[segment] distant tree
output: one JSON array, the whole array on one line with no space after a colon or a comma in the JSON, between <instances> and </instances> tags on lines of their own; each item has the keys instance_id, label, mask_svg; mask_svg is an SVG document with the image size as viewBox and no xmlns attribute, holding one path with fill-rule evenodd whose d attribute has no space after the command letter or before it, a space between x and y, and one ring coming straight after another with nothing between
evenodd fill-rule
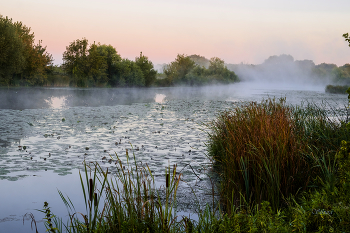
<instances>
[{"instance_id":1,"label":"distant tree","mask_svg":"<svg viewBox=\"0 0 350 233\"><path fill-rule=\"evenodd\" d=\"M110 45L98 45L97 49L100 55L104 57L106 61L106 71L108 82L111 86L116 86L118 82L119 67L118 63L120 63L122 59L120 55L119 55L114 47Z\"/></svg>"},{"instance_id":2,"label":"distant tree","mask_svg":"<svg viewBox=\"0 0 350 233\"><path fill-rule=\"evenodd\" d=\"M141 57L136 57L135 60L136 65L138 65L142 71L145 82L145 86L148 87L152 85L155 81L156 79L157 71L155 70L152 62L147 59L149 58L141 54L143 53L141 51L140 56Z\"/></svg>"},{"instance_id":3,"label":"distant tree","mask_svg":"<svg viewBox=\"0 0 350 233\"><path fill-rule=\"evenodd\" d=\"M63 66L62 64L64 71L68 74L72 76L74 83L75 81L78 86L85 86L86 84L86 80L88 76L89 72L88 61L88 40L84 38L81 40L77 39L76 41L71 42L69 46L66 47L66 51L63 54Z\"/></svg>"},{"instance_id":4,"label":"distant tree","mask_svg":"<svg viewBox=\"0 0 350 233\"><path fill-rule=\"evenodd\" d=\"M196 65L201 66L207 68L208 68L210 64L210 60L209 60L203 56L197 55L196 54L188 56L191 60L195 62Z\"/></svg>"},{"instance_id":5,"label":"distant tree","mask_svg":"<svg viewBox=\"0 0 350 233\"><path fill-rule=\"evenodd\" d=\"M173 85L179 84L184 85L201 85L215 83L226 83L238 81L238 78L234 72L227 69L223 60L219 58L214 57L209 60L209 65L207 69L205 66L196 65L192 58L202 58L198 55L192 55L191 57L178 54L175 60L165 67L164 72L166 76L165 80L161 82Z\"/></svg>"},{"instance_id":6,"label":"distant tree","mask_svg":"<svg viewBox=\"0 0 350 233\"><path fill-rule=\"evenodd\" d=\"M264 61L263 65L277 65L289 63L293 63L294 62L294 58L290 55L283 54L278 56L275 55L270 57Z\"/></svg>"},{"instance_id":7,"label":"distant tree","mask_svg":"<svg viewBox=\"0 0 350 233\"><path fill-rule=\"evenodd\" d=\"M210 77L209 80L211 80L211 82L215 82L224 83L234 82L238 81L238 78L236 74L232 71L228 70L225 64L224 60L221 59L217 57L214 57L210 59L210 64L207 72Z\"/></svg>"},{"instance_id":8,"label":"distant tree","mask_svg":"<svg viewBox=\"0 0 350 233\"><path fill-rule=\"evenodd\" d=\"M210 59L209 71L213 73L218 73L225 69L225 65L224 60L221 59L217 57L214 57Z\"/></svg>"},{"instance_id":9,"label":"distant tree","mask_svg":"<svg viewBox=\"0 0 350 233\"><path fill-rule=\"evenodd\" d=\"M195 62L191 60L188 56L178 54L175 60L165 67L163 71L169 81L170 84L175 84L180 83L185 80L185 76L195 67Z\"/></svg>"},{"instance_id":10,"label":"distant tree","mask_svg":"<svg viewBox=\"0 0 350 233\"><path fill-rule=\"evenodd\" d=\"M91 44L89 49L88 52L88 60L87 58L88 64L88 75L90 80L95 86L100 84L107 83L108 79L107 72L106 74L107 68L107 58L100 53L98 49L100 45L96 45L94 42L93 44Z\"/></svg>"},{"instance_id":11,"label":"distant tree","mask_svg":"<svg viewBox=\"0 0 350 233\"><path fill-rule=\"evenodd\" d=\"M123 59L119 64L119 68L120 74L119 72L118 86L137 87L141 87L145 86L145 80L141 69L135 62L128 59Z\"/></svg>"}]
</instances>

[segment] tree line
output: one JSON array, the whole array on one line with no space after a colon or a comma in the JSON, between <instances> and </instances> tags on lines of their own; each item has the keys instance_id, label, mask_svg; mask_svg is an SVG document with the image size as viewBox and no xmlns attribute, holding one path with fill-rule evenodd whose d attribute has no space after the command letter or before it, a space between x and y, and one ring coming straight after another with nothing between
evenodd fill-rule
<instances>
[{"instance_id":1,"label":"tree line","mask_svg":"<svg viewBox=\"0 0 350 233\"><path fill-rule=\"evenodd\" d=\"M142 87L157 86L188 85L199 85L211 83L225 83L237 81L238 79L234 72L227 69L223 60L216 58L211 59L207 68L196 63L194 59L188 56L178 54L175 60L166 66L162 74L158 74L150 60L141 53L135 60L123 59L113 46L97 43L89 43L86 38L78 39L69 44L63 54L63 64L58 66L53 65L53 60L52 55L47 52L46 47L42 46L42 40L36 44L34 34L29 27L25 26L22 22L14 22L7 17L0 16L0 86L62 86L85 87Z\"/></svg>"},{"instance_id":2,"label":"tree line","mask_svg":"<svg viewBox=\"0 0 350 233\"><path fill-rule=\"evenodd\" d=\"M174 61L164 66L162 72L158 73L149 59L141 53L134 61L121 57L113 46L93 42L89 44L88 40L84 38L75 40L69 44L63 54L63 65L52 65L53 57L42 44L42 40L35 44L35 37L30 27L25 26L22 22L13 22L11 18L0 16L0 86L61 86L84 87L140 87L186 85L202 85L223 83L223 84L240 81L236 73L244 80L247 75L246 70L249 70L251 75L255 76L264 74L271 75L270 68L275 72L271 76L289 76L299 70L321 80L325 80L337 84L350 84L350 64L338 67L337 65L324 63L316 65L310 60L296 61L289 55L271 56L262 65L228 64L216 56L210 59L197 55L188 56L183 54L178 54ZM345 41L350 44L349 34L344 34ZM299 72L296 76L303 76ZM280 75L287 72L287 75Z\"/></svg>"},{"instance_id":3,"label":"tree line","mask_svg":"<svg viewBox=\"0 0 350 233\"><path fill-rule=\"evenodd\" d=\"M68 46L63 54L63 60L62 69L69 77L71 86L85 87L90 86L109 86L113 87L117 86L124 87L147 87L152 85L156 78L157 72L154 70L153 63L145 56L141 52L139 57L136 57L134 61L127 59L122 59L113 46L109 45L93 43L89 45L88 40L84 38L80 40L78 39L74 41Z\"/></svg>"}]
</instances>

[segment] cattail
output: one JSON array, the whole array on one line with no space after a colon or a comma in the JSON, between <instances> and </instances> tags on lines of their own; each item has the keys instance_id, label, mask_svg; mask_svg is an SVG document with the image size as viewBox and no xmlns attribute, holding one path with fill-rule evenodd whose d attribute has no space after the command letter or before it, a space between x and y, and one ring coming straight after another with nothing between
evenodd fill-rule
<instances>
[{"instance_id":1,"label":"cattail","mask_svg":"<svg viewBox=\"0 0 350 233\"><path fill-rule=\"evenodd\" d=\"M89 179L89 197L90 201L92 201L94 188L93 187L93 180L91 179Z\"/></svg>"},{"instance_id":2,"label":"cattail","mask_svg":"<svg viewBox=\"0 0 350 233\"><path fill-rule=\"evenodd\" d=\"M169 188L170 176L170 174L166 174L166 188Z\"/></svg>"}]
</instances>

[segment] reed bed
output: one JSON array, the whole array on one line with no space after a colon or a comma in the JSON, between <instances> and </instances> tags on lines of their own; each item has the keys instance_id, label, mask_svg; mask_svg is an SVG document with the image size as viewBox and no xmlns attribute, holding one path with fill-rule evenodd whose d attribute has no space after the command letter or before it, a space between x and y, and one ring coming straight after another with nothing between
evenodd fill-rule
<instances>
[{"instance_id":1,"label":"reed bed","mask_svg":"<svg viewBox=\"0 0 350 233\"><path fill-rule=\"evenodd\" d=\"M274 211L288 204L288 199L316 185L315 178L330 179L335 169L334 156L342 140L350 139L343 120L338 118L338 121L330 120L329 115L325 109L309 104L297 107L287 106L284 97L278 100L272 99L265 100L260 103L252 102L222 113L209 126L210 130L209 134L208 155L212 158L221 177L220 185L221 199L228 213L236 206L253 206L268 200Z\"/></svg>"}]
</instances>

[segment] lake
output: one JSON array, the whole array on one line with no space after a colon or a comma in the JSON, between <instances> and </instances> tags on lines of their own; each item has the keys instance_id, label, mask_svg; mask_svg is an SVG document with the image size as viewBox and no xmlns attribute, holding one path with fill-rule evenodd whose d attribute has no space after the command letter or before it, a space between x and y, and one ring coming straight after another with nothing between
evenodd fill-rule
<instances>
[{"instance_id":1,"label":"lake","mask_svg":"<svg viewBox=\"0 0 350 233\"><path fill-rule=\"evenodd\" d=\"M137 161L149 165L159 185L165 184L164 174L167 167L177 164L177 169L184 175L178 192L179 214L192 214L198 205L202 206L211 201L211 187L208 177L211 168L206 153L207 129L205 124L215 119L219 112L230 109L246 101L260 101L264 99L285 97L288 104L299 105L306 102L325 105L330 108L338 110L343 114L347 103L347 95L329 94L324 92L324 86L287 84L245 83L238 83L233 85L202 87L182 87L135 89L131 88L89 89L67 88L0 88L0 232L31 232L29 218L23 223L24 214L30 212L34 214L38 224L39 232L45 232L41 219L45 216L35 209L42 209L44 201L48 202L53 213L66 218L67 212L56 190L60 190L70 197L78 211L85 212L78 171L82 171L84 161L91 162L96 161L113 173L116 168L115 163L117 155L122 163L126 163L126 149L133 152Z\"/></svg>"}]
</instances>

